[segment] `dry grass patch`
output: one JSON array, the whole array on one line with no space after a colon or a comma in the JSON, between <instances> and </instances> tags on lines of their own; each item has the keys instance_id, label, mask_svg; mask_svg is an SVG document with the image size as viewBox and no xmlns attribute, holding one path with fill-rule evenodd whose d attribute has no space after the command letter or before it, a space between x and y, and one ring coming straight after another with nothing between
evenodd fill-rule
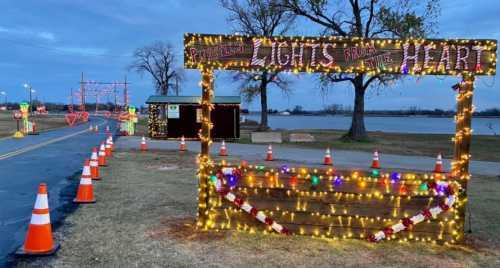
<instances>
[{"instance_id":1,"label":"dry grass patch","mask_svg":"<svg viewBox=\"0 0 500 268\"><path fill-rule=\"evenodd\" d=\"M30 116L30 120L34 119L37 125L38 130L41 131L67 126L63 115L50 115L46 116L42 115L35 115L31 117ZM3 111L0 114L0 137L12 136L17 129L16 121L12 117L12 111L7 112ZM20 127L22 127L22 123L20 120Z\"/></svg>"}]
</instances>

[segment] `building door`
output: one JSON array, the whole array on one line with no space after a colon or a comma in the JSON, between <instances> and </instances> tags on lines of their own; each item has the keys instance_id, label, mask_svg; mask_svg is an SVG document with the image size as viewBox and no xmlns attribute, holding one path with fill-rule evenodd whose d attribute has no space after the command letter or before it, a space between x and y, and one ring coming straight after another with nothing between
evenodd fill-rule
<instances>
[{"instance_id":1,"label":"building door","mask_svg":"<svg viewBox=\"0 0 500 268\"><path fill-rule=\"evenodd\" d=\"M196 122L196 110L197 106L193 105L179 105L179 114L178 118L168 118L168 125L167 123L168 131L168 138L179 138L183 136L186 138L198 138L198 132L202 124Z\"/></svg>"}]
</instances>

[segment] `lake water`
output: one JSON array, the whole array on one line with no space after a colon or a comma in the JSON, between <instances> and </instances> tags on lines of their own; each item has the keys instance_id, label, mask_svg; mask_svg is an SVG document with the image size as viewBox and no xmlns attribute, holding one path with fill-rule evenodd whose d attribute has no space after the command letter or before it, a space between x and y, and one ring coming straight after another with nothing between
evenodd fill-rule
<instances>
[{"instance_id":1,"label":"lake water","mask_svg":"<svg viewBox=\"0 0 500 268\"><path fill-rule=\"evenodd\" d=\"M455 134L455 124L452 118L427 117L421 116L399 117L382 117L370 116L365 118L365 125L368 131L377 131L403 133L421 133L444 134ZM351 123L351 116L303 116L293 115L287 116L269 115L269 126L274 129L280 128L285 129L331 129L348 130ZM472 123L473 134L480 135L493 135L493 131L487 127L490 122L494 130L499 136L500 132L500 118L473 118ZM261 118L259 114L246 115L246 118L259 122Z\"/></svg>"}]
</instances>

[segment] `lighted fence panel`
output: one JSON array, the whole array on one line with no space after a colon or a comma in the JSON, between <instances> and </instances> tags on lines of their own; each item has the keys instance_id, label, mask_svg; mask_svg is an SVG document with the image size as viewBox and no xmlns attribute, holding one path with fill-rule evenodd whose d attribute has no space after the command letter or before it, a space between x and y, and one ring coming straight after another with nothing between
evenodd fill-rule
<instances>
[{"instance_id":1,"label":"lighted fence panel","mask_svg":"<svg viewBox=\"0 0 500 268\"><path fill-rule=\"evenodd\" d=\"M230 183L224 178L225 184L233 184L232 192L288 229L292 234L335 239L366 239L375 233L404 219L409 218L425 210L438 206L446 196L443 189L428 189L427 184L432 182L449 180L445 174L417 174L381 172L377 177L370 172L355 172L335 171L331 169L295 169L286 173L277 168L264 168L260 166L243 167L241 177L235 182ZM391 235L388 239L420 241L440 243L456 243L463 240L464 218L459 215L464 202L459 198L464 186L450 179L457 191L454 195L458 198L453 207L433 218L414 225L404 231ZM212 191L209 204L210 229L234 229L243 231L273 233L271 227L261 223L245 212ZM214 168L211 173L216 174L220 168Z\"/></svg>"}]
</instances>

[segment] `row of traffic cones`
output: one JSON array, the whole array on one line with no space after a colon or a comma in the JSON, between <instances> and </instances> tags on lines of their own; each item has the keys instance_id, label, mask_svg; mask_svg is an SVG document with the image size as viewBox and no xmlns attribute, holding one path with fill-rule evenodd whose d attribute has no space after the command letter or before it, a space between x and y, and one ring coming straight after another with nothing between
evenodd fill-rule
<instances>
[{"instance_id":1,"label":"row of traffic cones","mask_svg":"<svg viewBox=\"0 0 500 268\"><path fill-rule=\"evenodd\" d=\"M95 125L89 125L89 131L92 132L99 132L99 128L97 124ZM107 126L106 124L105 133L109 135L111 132L110 133L110 128L108 124Z\"/></svg>"},{"instance_id":2,"label":"row of traffic cones","mask_svg":"<svg viewBox=\"0 0 500 268\"><path fill-rule=\"evenodd\" d=\"M40 256L51 255L56 252L60 245L53 240L48 201L48 191L46 183L40 183L35 203L25 240L23 245L16 251L16 255L25 256ZM105 142L100 143L99 152L95 146L92 150L91 158L85 160L80 181L75 198L72 202L81 204L88 203L92 203L96 202L93 190L92 180L97 180L101 179L99 172L99 167L106 166L107 162L106 158L112 156L113 148L113 137L109 135Z\"/></svg>"},{"instance_id":3,"label":"row of traffic cones","mask_svg":"<svg viewBox=\"0 0 500 268\"><path fill-rule=\"evenodd\" d=\"M442 156L440 152L437 156L436 161L435 167L433 171L435 173L445 173L443 167ZM372 162L370 168L375 169L380 169L381 167L380 162L379 155L378 151L374 151ZM323 161L323 165L333 166L333 162L330 150L328 147L325 152L324 160ZM228 151L225 144L225 141L223 140L220 147L219 152L219 156L228 156ZM273 161L273 156L272 145L269 145L266 154L265 161ZM180 142L180 151L187 151L187 146L184 138L182 135ZM143 136L141 144L141 150L147 150L147 147L145 143L145 139Z\"/></svg>"},{"instance_id":4,"label":"row of traffic cones","mask_svg":"<svg viewBox=\"0 0 500 268\"><path fill-rule=\"evenodd\" d=\"M442 156L440 152L437 156L435 166L433 173L445 173L443 166ZM380 169L381 167L380 162L379 155L378 151L374 151L372 162L370 168L375 169ZM330 150L328 147L325 152L324 160L323 161L323 165L333 166L333 162ZM266 153L266 157L265 160L268 161L273 161L273 154L272 147L273 146L269 145ZM224 143L223 141L221 147L221 152L224 150L225 153L226 151ZM222 155L221 153L218 155Z\"/></svg>"}]
</instances>

